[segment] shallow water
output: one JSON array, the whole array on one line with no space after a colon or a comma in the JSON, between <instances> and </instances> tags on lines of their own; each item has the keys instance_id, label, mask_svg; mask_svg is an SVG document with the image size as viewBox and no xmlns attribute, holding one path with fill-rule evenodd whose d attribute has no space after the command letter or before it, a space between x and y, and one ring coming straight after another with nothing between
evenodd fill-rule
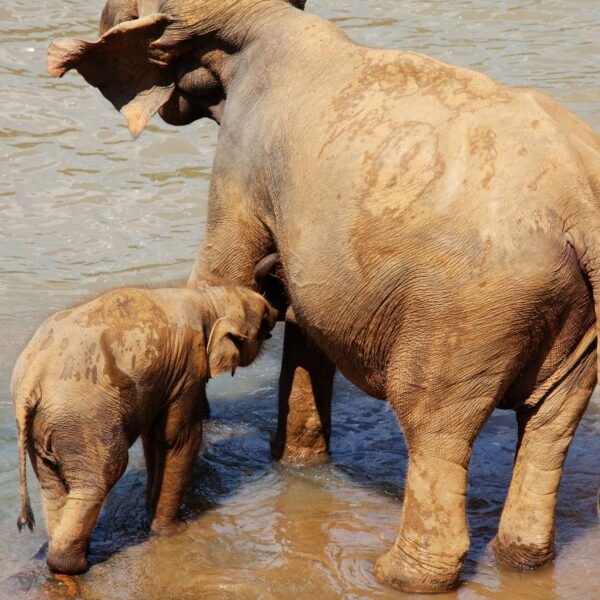
<instances>
[{"instance_id":1,"label":"shallow water","mask_svg":"<svg viewBox=\"0 0 600 600\"><path fill-rule=\"evenodd\" d=\"M276 421L275 402L280 343L280 331L255 366L210 384L214 418L207 425L206 448L198 463L183 509L191 525L173 538L148 539L143 507L145 477L139 447L133 447L129 469L112 494L92 540L92 570L76 580L49 578L41 560L31 558L46 539L37 483L30 472L33 503L39 525L34 534L18 535L14 524L19 505L15 430L7 386L12 365L24 342L46 314L112 286L184 282L203 234L206 195L217 127L204 121L179 130L155 121L136 143L130 139L123 118L76 74L57 81L45 75L45 51L50 38L72 36L94 38L102 0L15 0L0 6L0 104L2 111L0 134L0 336L0 597L167 598L390 598L403 596L378 585L371 572L374 560L394 539L400 513L406 457L405 446L388 406L364 396L340 377L336 382L331 463L308 469L283 468L270 462L268 440ZM589 0L418 2L414 0L308 0L308 10L332 19L360 43L418 50L442 60L472 67L511 85L533 86L546 90L600 131L600 3ZM514 414L494 414L476 444L470 476L469 509L472 543L460 590L442 598L600 598L600 529L595 505L600 475L600 401L595 397L578 431L568 459L558 505L558 557L554 564L531 574L499 569L489 549L509 482L515 437Z\"/></svg>"}]
</instances>

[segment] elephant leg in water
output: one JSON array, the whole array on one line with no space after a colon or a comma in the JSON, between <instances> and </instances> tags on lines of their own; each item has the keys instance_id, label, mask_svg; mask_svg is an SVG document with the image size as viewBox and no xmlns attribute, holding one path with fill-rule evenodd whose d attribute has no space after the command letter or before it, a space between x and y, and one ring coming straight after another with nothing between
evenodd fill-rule
<instances>
[{"instance_id":1,"label":"elephant leg in water","mask_svg":"<svg viewBox=\"0 0 600 600\"><path fill-rule=\"evenodd\" d=\"M34 454L32 464L41 484L50 542L47 557L47 563L51 570L62 573L76 574L86 572L88 565L86 554L90 539L105 499L109 492L125 470L128 461L126 440L112 448L105 458L105 467L100 478L96 473L73 472L69 471L59 474L53 466Z\"/></svg>"},{"instance_id":2,"label":"elephant leg in water","mask_svg":"<svg viewBox=\"0 0 600 600\"><path fill-rule=\"evenodd\" d=\"M278 310L286 314L282 367L279 382L279 406L277 431L272 441L272 454L278 460L299 464L311 464L329 459L329 442L331 427L331 401L335 366L319 348L313 343L296 323L283 282L285 275L282 271L280 257L276 252L261 260L256 266L254 272L255 284Z\"/></svg>"},{"instance_id":3,"label":"elephant leg in water","mask_svg":"<svg viewBox=\"0 0 600 600\"><path fill-rule=\"evenodd\" d=\"M516 568L537 568L554 558L554 519L558 488L567 451L579 422L588 404L597 380L596 353L591 349L538 407L518 409L519 437L517 453L509 492L502 514L498 534L493 544L500 560Z\"/></svg>"},{"instance_id":4,"label":"elephant leg in water","mask_svg":"<svg viewBox=\"0 0 600 600\"><path fill-rule=\"evenodd\" d=\"M64 482L59 476L57 466L52 462L42 459L36 452L30 452L29 454L34 471L41 485L43 504L49 538L51 539L60 520L61 514L67 498L67 492Z\"/></svg>"},{"instance_id":5,"label":"elephant leg in water","mask_svg":"<svg viewBox=\"0 0 600 600\"><path fill-rule=\"evenodd\" d=\"M331 400L335 365L306 336L296 324L287 322L285 326L283 358L279 384L279 410L277 431L272 444L272 451L275 458L288 462L307 464L326 460L329 456L329 442L331 426Z\"/></svg>"},{"instance_id":6,"label":"elephant leg in water","mask_svg":"<svg viewBox=\"0 0 600 600\"><path fill-rule=\"evenodd\" d=\"M439 592L454 589L469 546L469 538L466 511L466 493L469 463L474 441L503 394L505 386L504 375L507 364L486 366L475 382L470 373L482 369L481 364L473 361L468 344L463 348L453 347L445 369L426 369L434 356L439 356L444 340L451 340L450 328L443 330L440 324L439 338L421 344L409 335L398 340L388 366L388 398L403 430L409 452L408 467L399 533L393 547L377 560L375 574L379 581L408 592ZM444 398L443 402L432 402L432 398Z\"/></svg>"},{"instance_id":7,"label":"elephant leg in water","mask_svg":"<svg viewBox=\"0 0 600 600\"><path fill-rule=\"evenodd\" d=\"M194 386L181 394L180 398L159 418L154 428L142 436L148 476L147 495L148 512L153 533L173 533L182 527L177 518L185 487L191 474L193 465L200 449L202 438L202 411L204 404L198 400L205 397L203 386Z\"/></svg>"}]
</instances>

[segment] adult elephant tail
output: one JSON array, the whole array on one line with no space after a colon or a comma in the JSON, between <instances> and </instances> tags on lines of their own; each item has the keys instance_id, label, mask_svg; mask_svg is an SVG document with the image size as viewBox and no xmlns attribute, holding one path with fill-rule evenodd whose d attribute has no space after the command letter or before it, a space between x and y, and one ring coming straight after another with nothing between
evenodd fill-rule
<instances>
[{"instance_id":1,"label":"adult elephant tail","mask_svg":"<svg viewBox=\"0 0 600 600\"><path fill-rule=\"evenodd\" d=\"M594 206L584 212L588 215L583 218L579 227L567 231L566 235L567 241L574 251L577 257L581 271L589 283L592 292L596 321L595 330L590 331L586 337L591 337L590 342L596 337L596 345L600 339L600 193ZM600 381L600 351L597 351L598 380Z\"/></svg>"}]
</instances>

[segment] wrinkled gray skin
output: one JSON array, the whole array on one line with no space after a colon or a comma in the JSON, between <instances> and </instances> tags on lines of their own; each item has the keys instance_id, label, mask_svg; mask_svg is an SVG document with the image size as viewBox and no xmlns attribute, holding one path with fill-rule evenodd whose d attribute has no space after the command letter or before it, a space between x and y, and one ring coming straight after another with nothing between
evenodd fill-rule
<instances>
[{"instance_id":1,"label":"wrinkled gray skin","mask_svg":"<svg viewBox=\"0 0 600 600\"><path fill-rule=\"evenodd\" d=\"M202 417L206 380L251 364L276 321L277 313L259 294L245 288L230 287L205 287L201 290L181 289L144 290L129 288L111 291L90 302L54 315L41 325L16 362L11 383L19 440L22 508L17 526L34 526L26 488L25 465L27 451L41 485L49 537L48 564L53 571L70 574L83 573L88 567L86 555L91 535L105 497L127 467L128 449L141 434L148 475L147 499L152 531L159 534L178 530L177 512L202 439Z\"/></svg>"},{"instance_id":2,"label":"wrinkled gray skin","mask_svg":"<svg viewBox=\"0 0 600 600\"><path fill-rule=\"evenodd\" d=\"M267 253L278 250L287 293L298 324L286 327L278 442L288 456L326 447L333 364L366 393L389 400L405 433L410 455L400 531L393 548L378 560L375 571L381 581L407 591L444 591L455 587L469 544L465 510L467 472L473 441L495 407L516 409L520 436L512 481L495 544L499 558L517 567L533 568L552 560L556 496L566 452L596 382L596 311L600 303L600 141L586 125L541 93L507 88L476 72L444 64L417 53L375 49L356 45L331 23L300 11L282 0L165 0L152 3L151 14L108 31L100 44L109 47L115 30L126 25L143 30L142 52L130 51L127 60L145 61L158 86L143 98L133 88L128 98L116 98L109 88L121 70L100 81L103 68L93 48L65 41L51 46L50 71L57 75L76 67L125 113L135 134L158 103L162 117L175 124L193 120L203 106L221 125L211 184L206 237L189 282L192 287L205 278L224 277L245 285L252 281L252 266ZM107 8L109 25L122 18ZM309 337L318 348L306 349Z\"/></svg>"}]
</instances>

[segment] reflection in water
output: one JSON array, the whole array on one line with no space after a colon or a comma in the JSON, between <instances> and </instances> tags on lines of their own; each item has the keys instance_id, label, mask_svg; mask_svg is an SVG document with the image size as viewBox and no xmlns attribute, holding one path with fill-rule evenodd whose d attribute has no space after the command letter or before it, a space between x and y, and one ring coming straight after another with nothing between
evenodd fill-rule
<instances>
[{"instance_id":1,"label":"reflection in water","mask_svg":"<svg viewBox=\"0 0 600 600\"><path fill-rule=\"evenodd\" d=\"M46 540L37 484L32 483L34 509L40 524L34 535L17 535L14 523L19 507L15 430L8 392L9 372L22 344L47 314L112 286L184 282L202 237L206 197L217 128L213 123L199 123L178 130L155 120L138 141L131 141L123 120L98 93L73 74L57 82L45 75L45 51L50 38L73 36L94 38L102 1L50 0L46 2L5 3L0 9L3 126L0 130L3 167L0 171L0 334L0 557L0 598L210 598L397 598L401 595L378 585L372 574L373 561L394 541L400 514L406 461L405 443L386 404L365 397L341 378L336 383L331 463L304 470L280 467L270 462L268 440L275 426L275 385L281 337L276 335L259 363L231 378L210 383L215 418L207 424L206 445L185 500L184 514L191 524L182 534L168 538L149 538L144 506L145 476L140 448L134 446L128 471L112 493L92 539L90 574L74 579L48 576L42 553L31 559ZM516 0L436 3L413 0L311 0L308 10L331 18L357 40L367 44L411 49L480 70L506 83L543 88L600 130L600 3L581 0L524 3ZM441 598L590 598L600 587L600 533L596 512L596 495L600 474L600 405L596 397L582 422L569 456L558 504L558 558L554 564L531 574L499 569L488 546L496 528L510 476L515 438L514 414L497 413L477 441L472 463L468 504L472 543L460 590Z\"/></svg>"}]
</instances>

